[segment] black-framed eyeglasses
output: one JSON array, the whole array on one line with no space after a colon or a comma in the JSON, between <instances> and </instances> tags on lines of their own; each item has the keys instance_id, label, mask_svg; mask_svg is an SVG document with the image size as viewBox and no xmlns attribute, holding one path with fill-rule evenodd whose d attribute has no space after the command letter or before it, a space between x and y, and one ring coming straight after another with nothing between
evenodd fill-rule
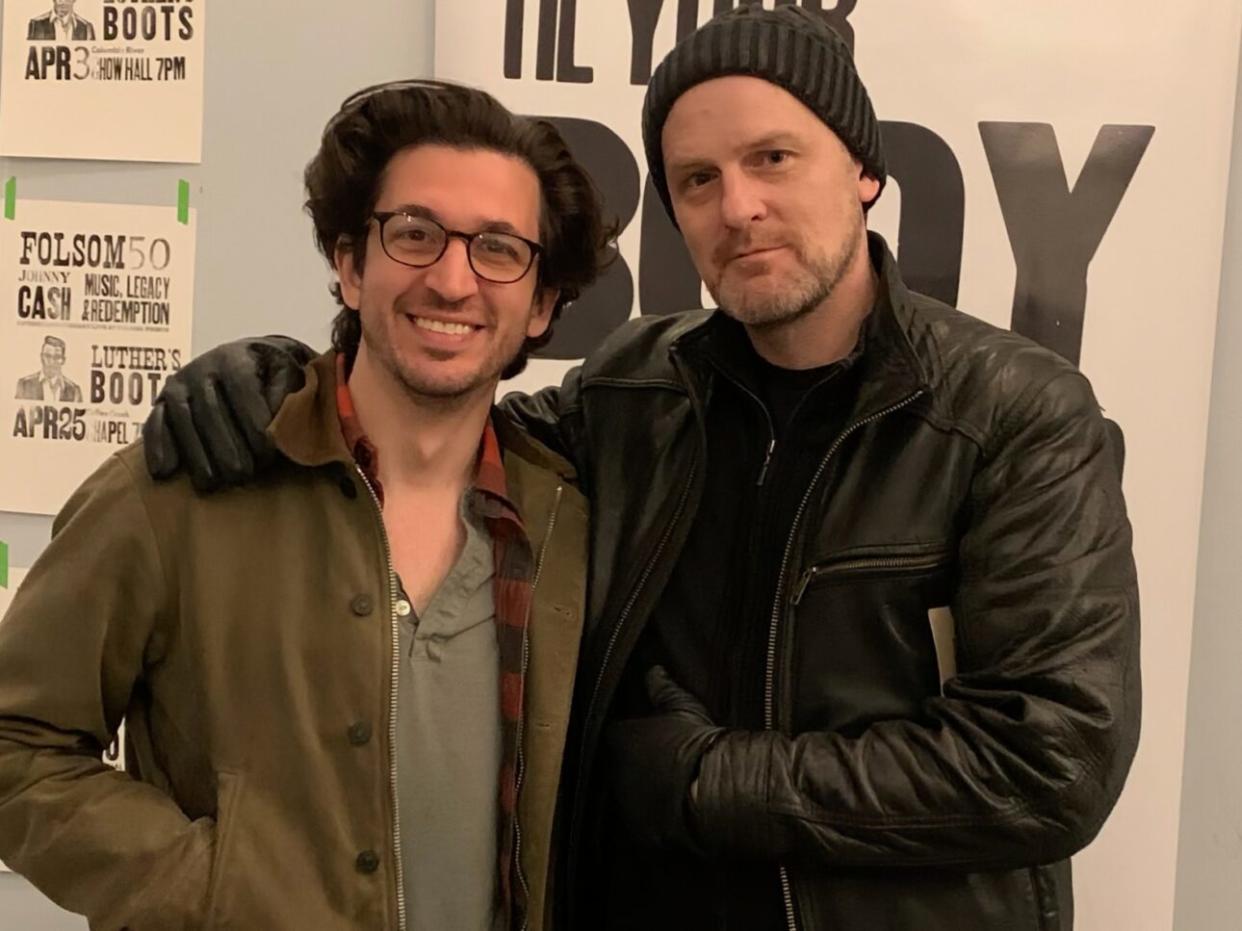
<instances>
[{"instance_id":1,"label":"black-framed eyeglasses","mask_svg":"<svg viewBox=\"0 0 1242 931\"><path fill-rule=\"evenodd\" d=\"M543 249L540 244L511 233L484 230L473 233L450 230L430 218L396 211L374 213L373 217L379 222L380 241L384 252L393 260L408 267L423 268L435 264L446 252L450 239L461 239L466 245L467 258L472 271L480 278L493 283L514 283L526 275Z\"/></svg>"}]
</instances>

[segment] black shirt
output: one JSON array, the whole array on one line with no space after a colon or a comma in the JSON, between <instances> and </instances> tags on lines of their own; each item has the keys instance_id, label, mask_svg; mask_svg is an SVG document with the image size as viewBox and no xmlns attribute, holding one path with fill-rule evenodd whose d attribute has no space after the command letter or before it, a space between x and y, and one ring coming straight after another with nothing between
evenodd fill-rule
<instances>
[{"instance_id":1,"label":"black shirt","mask_svg":"<svg viewBox=\"0 0 1242 931\"><path fill-rule=\"evenodd\" d=\"M782 559L795 515L825 453L845 425L859 348L846 359L814 370L792 371L767 363L755 351L742 326L720 315L711 323L712 331L689 351L703 352L716 373L706 406L707 448L704 495L670 578L627 666L615 707L619 717L651 713L642 680L650 666L662 663L678 683L701 699L717 723L736 728L763 730L768 638ZM641 862L646 904L628 901L625 907L639 910L616 927L687 927L759 931L786 927L775 865L710 863L680 855L646 851L619 855Z\"/></svg>"}]
</instances>

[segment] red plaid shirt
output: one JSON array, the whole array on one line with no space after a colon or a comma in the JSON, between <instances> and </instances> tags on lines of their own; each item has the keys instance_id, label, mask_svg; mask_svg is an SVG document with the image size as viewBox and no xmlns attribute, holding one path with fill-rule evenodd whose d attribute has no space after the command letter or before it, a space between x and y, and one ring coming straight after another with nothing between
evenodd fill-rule
<instances>
[{"instance_id":1,"label":"red plaid shirt","mask_svg":"<svg viewBox=\"0 0 1242 931\"><path fill-rule=\"evenodd\" d=\"M498 439L489 417L483 430L473 487L483 495L483 516L493 541L494 565L494 602L499 652L502 740L499 798L498 862L501 927L519 927L526 906L524 888L514 882L517 792L520 778L519 761L525 674L526 634L532 601L535 560L521 518L507 496L507 483ZM378 452L362 430L348 387L343 354L337 354L337 409L344 437L355 460L373 486L382 508L384 497L378 474Z\"/></svg>"}]
</instances>

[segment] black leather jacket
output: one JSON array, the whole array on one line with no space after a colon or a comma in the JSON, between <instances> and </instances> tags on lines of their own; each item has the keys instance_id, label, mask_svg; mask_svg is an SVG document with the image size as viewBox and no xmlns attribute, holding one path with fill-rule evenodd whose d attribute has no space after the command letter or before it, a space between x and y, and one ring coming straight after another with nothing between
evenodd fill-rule
<instances>
[{"instance_id":1,"label":"black leather jacket","mask_svg":"<svg viewBox=\"0 0 1242 931\"><path fill-rule=\"evenodd\" d=\"M697 798L708 855L779 870L788 927L840 931L1069 930L1073 912L1068 857L1093 839L1117 799L1137 745L1140 713L1138 597L1117 457L1088 381L1051 351L906 289L882 240L871 237L882 297L868 320L861 382L846 427L826 450L789 533L768 625L764 732L730 732L702 760ZM623 668L670 573L700 500L705 467L704 405L713 390L714 371L686 360L708 312L636 319L620 329L559 388L503 402L509 416L577 461L593 502L590 592L567 774L558 890L563 927L610 926L589 902L599 861L602 794L594 790L601 734ZM956 672L941 685L928 611L946 606L954 619Z\"/></svg>"}]
</instances>

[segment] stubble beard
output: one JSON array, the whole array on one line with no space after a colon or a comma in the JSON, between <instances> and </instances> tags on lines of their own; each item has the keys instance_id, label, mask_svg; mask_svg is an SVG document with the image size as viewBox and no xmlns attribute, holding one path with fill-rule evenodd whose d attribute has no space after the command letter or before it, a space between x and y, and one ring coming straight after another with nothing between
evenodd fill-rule
<instances>
[{"instance_id":1,"label":"stubble beard","mask_svg":"<svg viewBox=\"0 0 1242 931\"><path fill-rule=\"evenodd\" d=\"M726 277L722 279L715 297L722 311L728 316L749 327L761 329L784 325L807 315L823 304L833 293L854 260L863 240L859 226L857 222L848 236L843 239L835 252L814 256L808 255L804 243L795 244L794 250L798 260L796 270L779 290L756 293L743 282L737 287Z\"/></svg>"},{"instance_id":2,"label":"stubble beard","mask_svg":"<svg viewBox=\"0 0 1242 931\"><path fill-rule=\"evenodd\" d=\"M501 374L520 352L521 342L511 353L503 351L489 355L478 368L460 375L436 378L419 371L416 366L406 363L394 347L394 341L387 332L379 332L363 318L362 336L370 354L393 381L413 401L425 403L429 401L450 406L470 399L482 388L496 385ZM429 354L433 364L439 354L433 352ZM403 321L393 320L395 326L405 325ZM452 356L446 354L440 357L447 361Z\"/></svg>"}]
</instances>

